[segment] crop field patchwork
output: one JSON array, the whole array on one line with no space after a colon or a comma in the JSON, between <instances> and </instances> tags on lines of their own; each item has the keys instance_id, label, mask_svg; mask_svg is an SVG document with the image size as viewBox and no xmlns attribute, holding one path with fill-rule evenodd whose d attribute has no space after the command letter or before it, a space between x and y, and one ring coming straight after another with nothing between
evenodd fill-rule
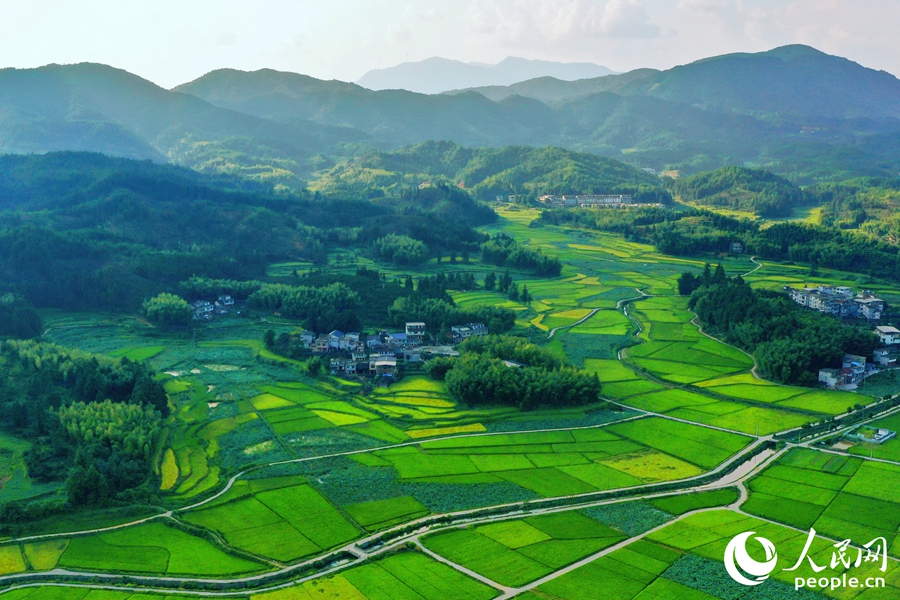
<instances>
[{"instance_id":1,"label":"crop field patchwork","mask_svg":"<svg viewBox=\"0 0 900 600\"><path fill-rule=\"evenodd\" d=\"M851 539L858 544L864 544L876 537L885 537L895 557L900 549L896 541L900 524L900 500L896 492L900 485L900 466L866 461L856 458L829 454L796 448L784 456L749 483L750 499L743 505L746 512L805 529L812 527L823 534L841 539Z\"/></svg>"},{"instance_id":2,"label":"crop field patchwork","mask_svg":"<svg viewBox=\"0 0 900 600\"><path fill-rule=\"evenodd\" d=\"M499 583L511 586L522 585L625 539L624 534L580 513L572 511L477 526L473 529L455 530L426 537L423 542L428 549Z\"/></svg>"},{"instance_id":3,"label":"crop field patchwork","mask_svg":"<svg viewBox=\"0 0 900 600\"><path fill-rule=\"evenodd\" d=\"M111 570L130 572L223 576L262 571L266 569L264 565L232 556L218 549L207 541L159 523L153 523L112 532L71 539L58 562L59 567L75 570L90 570L107 572Z\"/></svg>"},{"instance_id":4,"label":"crop field patchwork","mask_svg":"<svg viewBox=\"0 0 900 600\"><path fill-rule=\"evenodd\" d=\"M246 551L283 561L291 561L307 555L331 548L358 536L360 531L315 490L308 485L296 485L297 479L288 477L268 480L253 480L250 486L245 487L228 502L209 508L185 513L182 518L191 523L217 531L231 544Z\"/></svg>"},{"instance_id":5,"label":"crop field patchwork","mask_svg":"<svg viewBox=\"0 0 900 600\"><path fill-rule=\"evenodd\" d=\"M238 578L274 570L271 560L290 565L428 515L691 479L713 470L747 448L755 439L834 416L891 390L889 381L854 393L781 386L754 377L752 357L701 333L676 282L681 271L701 272L704 260L660 255L650 246L607 233L528 226L537 210L499 210L503 219L483 230L509 233L523 244L564 261L560 278L538 278L518 269L509 269L520 289L526 285L533 299L526 304L482 289L448 291L458 308L505 307L517 313L513 334L524 334L570 364L598 376L602 399L594 404L522 411L510 406L464 406L414 364L389 385L308 372L304 359L283 358L263 345L263 333L297 334L302 323L270 314L265 320L226 318L196 328L196 339L155 330L133 317L46 312L47 340L151 364L169 396L172 412L151 454L153 492L173 516L103 533L0 546L0 575L57 569L180 577ZM743 600L786 597L794 574L777 572L751 596L722 574L724 545L737 533L752 530L776 543L782 563L800 554L806 535L788 526L860 544L884 536L894 557L900 557L900 465L863 460L863 455L900 462L900 440L879 445L856 442L847 456L794 447L746 483L749 497L738 512L727 508L740 499L738 487L682 494L674 490L638 500L614 493L615 501L585 509L502 517L416 535L426 549L507 587L527 584L636 535L654 532L520 596L523 600ZM237 600L489 600L500 593L411 545L335 573L272 592L248 592ZM0 434L0 502L53 496L60 486L30 481L23 461L30 444ZM329 272L352 274L360 265L379 270L390 278L421 277L451 270L483 276L505 270L479 262L425 264L410 269L378 263L355 249L332 249ZM3 600L183 600L175 592L166 596L58 587L30 588L2 594ZM810 278L806 266L767 264L746 278L755 288L778 289L785 284L859 283L836 271ZM43 531L89 529L131 520L136 513L97 510L90 515L57 515L30 527ZM892 562L886 591L853 596L862 600L900 598L900 572ZM310 263L271 264L268 275L278 278L310 270ZM756 266L746 256L722 259L728 274L746 273ZM811 556L820 564L829 562L833 542L817 539ZM241 471L227 492L195 509L180 509L210 496ZM900 430L900 416L875 421L872 426ZM871 290L890 291L886 284L872 281Z\"/></svg>"}]
</instances>

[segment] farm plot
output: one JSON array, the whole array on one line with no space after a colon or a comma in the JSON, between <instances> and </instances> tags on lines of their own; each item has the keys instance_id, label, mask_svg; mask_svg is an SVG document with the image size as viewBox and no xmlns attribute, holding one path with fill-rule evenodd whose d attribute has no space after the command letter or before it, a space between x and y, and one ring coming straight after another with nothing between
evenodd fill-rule
<instances>
[{"instance_id":1,"label":"farm plot","mask_svg":"<svg viewBox=\"0 0 900 600\"><path fill-rule=\"evenodd\" d=\"M691 463L707 469L722 463L751 443L751 437L695 426L689 424L655 417L628 422L612 425L607 428L611 432L649 447L654 448Z\"/></svg>"},{"instance_id":2,"label":"farm plot","mask_svg":"<svg viewBox=\"0 0 900 600\"><path fill-rule=\"evenodd\" d=\"M504 585L515 586L522 585L625 539L624 534L583 514L573 511L481 525L471 529L449 531L424 538L423 543L430 550L452 561Z\"/></svg>"},{"instance_id":3,"label":"farm plot","mask_svg":"<svg viewBox=\"0 0 900 600\"><path fill-rule=\"evenodd\" d=\"M58 566L72 570L115 571L188 575L224 576L263 571L267 566L229 555L204 540L160 523L153 523L101 534L71 539L58 562Z\"/></svg>"},{"instance_id":4,"label":"farm plot","mask_svg":"<svg viewBox=\"0 0 900 600\"><path fill-rule=\"evenodd\" d=\"M299 484L296 477L279 478L245 481L227 501L210 508L185 513L182 518L192 524L216 531L223 535L229 544L252 553L287 562L334 547L357 537L360 532L342 514L309 485Z\"/></svg>"},{"instance_id":5,"label":"farm plot","mask_svg":"<svg viewBox=\"0 0 900 600\"><path fill-rule=\"evenodd\" d=\"M781 570L792 565L800 556L807 534L726 510L714 510L693 515L662 528L644 538L544 584L535 590L542 596L563 600L667 600L671 598L694 600L769 598L787 598L799 595L794 590L794 577L810 577L816 575L807 563L794 573ZM753 588L741 586L729 577L721 563L725 547L735 533L753 531L777 545L780 563L768 581ZM830 576L839 576L845 571L852 577L885 576L889 587L871 598L892 598L900 593L896 577L899 572L895 564L890 564L886 575L870 563L857 568L844 569L841 564ZM834 549L831 541L815 538L809 556L818 564L828 566Z\"/></svg>"},{"instance_id":6,"label":"farm plot","mask_svg":"<svg viewBox=\"0 0 900 600\"><path fill-rule=\"evenodd\" d=\"M628 439L630 429L621 435L609 427L584 430L478 436L424 442L420 446L377 451L372 454L395 468L401 481L426 483L453 477L467 478L481 483L506 481L546 497L574 494L690 477L717 463L711 461L734 453L721 451L712 458L699 445L731 434L716 432L711 435L694 434L699 443L680 438L684 447L694 442L696 455L705 454L707 465L686 459L680 455L691 454L683 448L673 453L665 443L654 445ZM730 440L717 442L723 446L740 448L749 440L735 435L741 438L739 447ZM639 430L654 419L643 419L636 423ZM683 429L694 429L689 425L684 425Z\"/></svg>"},{"instance_id":7,"label":"farm plot","mask_svg":"<svg viewBox=\"0 0 900 600\"><path fill-rule=\"evenodd\" d=\"M252 595L250 600L317 600L321 599L358 600L488 600L496 596L495 590L421 553L405 551L348 570L334 576L314 580L279 591Z\"/></svg>"},{"instance_id":8,"label":"farm plot","mask_svg":"<svg viewBox=\"0 0 900 600\"><path fill-rule=\"evenodd\" d=\"M900 481L900 466L875 462L803 449L794 449L749 482L750 497L743 507L746 512L805 529L813 527L822 534L841 539L851 539L857 544L864 544L877 537L885 537L895 557L900 549L896 540L900 522L900 501L896 494Z\"/></svg>"}]
</instances>

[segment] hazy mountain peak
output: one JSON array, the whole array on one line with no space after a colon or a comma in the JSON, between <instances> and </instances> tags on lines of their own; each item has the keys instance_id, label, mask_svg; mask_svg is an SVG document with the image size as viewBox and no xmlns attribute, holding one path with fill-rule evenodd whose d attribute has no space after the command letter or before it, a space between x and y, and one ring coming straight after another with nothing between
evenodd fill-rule
<instances>
[{"instance_id":1,"label":"hazy mountain peak","mask_svg":"<svg viewBox=\"0 0 900 600\"><path fill-rule=\"evenodd\" d=\"M608 68L591 63L564 63L509 57L494 65L482 63L470 63L438 57L432 57L421 61L404 63L390 68L371 70L358 80L358 84L373 90L400 89L429 94L434 94L452 90L489 86L505 86L540 77L551 77L566 81L599 77L615 73Z\"/></svg>"}]
</instances>

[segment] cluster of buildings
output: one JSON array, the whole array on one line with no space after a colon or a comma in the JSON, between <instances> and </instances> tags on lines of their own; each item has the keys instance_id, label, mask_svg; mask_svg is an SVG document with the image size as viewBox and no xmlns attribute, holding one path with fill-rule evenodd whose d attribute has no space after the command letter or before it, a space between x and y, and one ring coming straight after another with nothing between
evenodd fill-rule
<instances>
[{"instance_id":1,"label":"cluster of buildings","mask_svg":"<svg viewBox=\"0 0 900 600\"><path fill-rule=\"evenodd\" d=\"M849 354L844 356L841 368L837 369L820 369L818 377L819 382L830 388L839 388L852 389L862 383L867 376L880 370L893 368L897 366L897 353L900 348L900 329L892 326L875 326L874 332L882 342L883 347L876 349L873 354L872 362L868 362L867 357Z\"/></svg>"},{"instance_id":2,"label":"cluster of buildings","mask_svg":"<svg viewBox=\"0 0 900 600\"><path fill-rule=\"evenodd\" d=\"M211 321L216 316L223 316L229 314L235 307L235 302L233 297L228 295L222 295L214 302L202 300L195 302L191 305L194 311L193 320Z\"/></svg>"},{"instance_id":3,"label":"cluster of buildings","mask_svg":"<svg viewBox=\"0 0 900 600\"><path fill-rule=\"evenodd\" d=\"M303 345L318 354L337 354L330 362L330 373L338 375L364 375L393 377L399 364L420 362L423 356L459 355L448 347L426 347L426 324L421 322L407 322L403 332L394 332L382 331L376 334L367 336L356 332L346 333L336 330L329 333L317 336L313 332L303 331L299 336ZM459 343L470 337L488 335L488 328L483 322L451 327L451 337L454 343Z\"/></svg>"},{"instance_id":4,"label":"cluster of buildings","mask_svg":"<svg viewBox=\"0 0 900 600\"><path fill-rule=\"evenodd\" d=\"M878 370L874 363L868 363L865 356L848 354L843 357L841 369L820 369L818 376L819 382L830 388L852 388L862 383L867 375Z\"/></svg>"},{"instance_id":5,"label":"cluster of buildings","mask_svg":"<svg viewBox=\"0 0 900 600\"><path fill-rule=\"evenodd\" d=\"M866 290L855 293L851 288L843 286L827 286L821 285L814 288L796 288L786 287L785 289L796 303L805 307L838 317L847 318L861 317L871 321L880 321L885 307L885 302L871 292Z\"/></svg>"},{"instance_id":6,"label":"cluster of buildings","mask_svg":"<svg viewBox=\"0 0 900 600\"><path fill-rule=\"evenodd\" d=\"M632 195L544 195L539 198L541 203L557 208L562 207L611 207L634 206Z\"/></svg>"}]
</instances>

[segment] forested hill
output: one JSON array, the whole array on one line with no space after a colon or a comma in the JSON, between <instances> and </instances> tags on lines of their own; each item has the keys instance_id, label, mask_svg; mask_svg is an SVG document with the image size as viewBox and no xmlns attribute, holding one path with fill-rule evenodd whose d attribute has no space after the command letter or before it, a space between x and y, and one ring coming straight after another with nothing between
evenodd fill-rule
<instances>
[{"instance_id":1,"label":"forested hill","mask_svg":"<svg viewBox=\"0 0 900 600\"><path fill-rule=\"evenodd\" d=\"M703 205L718 207L753 213L766 217L789 216L794 208L805 203L807 199L802 190L783 178L764 170L730 166L709 172L704 172L678 179L673 186L674 193L683 200Z\"/></svg>"},{"instance_id":2,"label":"forested hill","mask_svg":"<svg viewBox=\"0 0 900 600\"><path fill-rule=\"evenodd\" d=\"M147 158L160 162L171 160L189 166L254 174L260 171L256 157L267 157L264 163L281 169L281 180L300 172L299 164L336 144L365 140L367 135L345 128L329 127L295 118L290 124L276 124L268 120L215 106L195 96L169 91L128 72L99 64L84 63L72 65L49 65L34 69L0 69L0 153L25 153L69 150L94 151L130 158ZM273 168L267 170L270 175L280 174ZM217 164L207 165L214 158Z\"/></svg>"},{"instance_id":3,"label":"forested hill","mask_svg":"<svg viewBox=\"0 0 900 600\"><path fill-rule=\"evenodd\" d=\"M136 310L145 298L173 288L194 275L225 279L254 279L264 276L266 265L281 260L326 261L328 244L336 239L371 253L375 241L390 234L412 238L429 253L476 252L484 237L471 227L492 221L497 215L464 192L443 186L420 190L416 188L380 202L323 197L308 193L275 194L260 185L221 176L211 177L180 167L110 157L88 153L63 153L42 155L0 157L0 295L15 291L41 307L53 306L74 309Z\"/></svg>"},{"instance_id":4,"label":"forested hill","mask_svg":"<svg viewBox=\"0 0 900 600\"><path fill-rule=\"evenodd\" d=\"M738 53L712 57L663 71L640 69L622 74L569 82L551 78L534 79L506 87L473 88L467 91L483 92L489 98L500 100L517 94L547 102L565 101L603 92L612 92L626 96L643 95L717 111L774 115L783 117L787 115L833 119L865 118L879 120L900 118L900 80L886 72L867 68L845 58L829 55L805 45L789 45L758 53Z\"/></svg>"},{"instance_id":5,"label":"forested hill","mask_svg":"<svg viewBox=\"0 0 900 600\"><path fill-rule=\"evenodd\" d=\"M471 149L449 142L428 142L391 152L374 151L364 154L330 170L312 184L321 191L361 194L383 193L388 196L408 187L440 182L463 188L482 200L494 200L496 196L522 195L534 199L543 194L628 193L648 202L669 201L669 194L661 187L659 178L634 167L609 158L552 147L538 148L511 146L497 149L489 148Z\"/></svg>"},{"instance_id":6,"label":"forested hill","mask_svg":"<svg viewBox=\"0 0 900 600\"><path fill-rule=\"evenodd\" d=\"M692 173L732 164L760 163L805 184L855 176L893 176L900 168L897 150L900 130L900 82L892 76L804 46L790 46L766 52L715 57L665 71L644 70L580 81L538 80L521 84L507 94L466 92L453 95L428 95L399 90L372 91L353 84L270 70L250 71L218 70L169 91L124 71L97 64L51 65L34 69L0 69L0 152L42 152L64 150L92 150L125 157L169 161L210 173L225 173L300 190L311 174L371 148L388 150L432 140L449 140L466 146L498 148L510 145L553 146L611 157L635 166Z\"/></svg>"}]
</instances>

